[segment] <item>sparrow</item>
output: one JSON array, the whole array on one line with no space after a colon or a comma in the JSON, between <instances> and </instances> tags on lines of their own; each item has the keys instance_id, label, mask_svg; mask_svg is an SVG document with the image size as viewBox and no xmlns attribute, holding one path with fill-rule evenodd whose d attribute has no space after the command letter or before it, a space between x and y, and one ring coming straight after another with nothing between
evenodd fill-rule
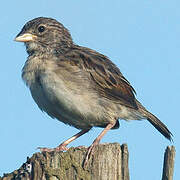
<instances>
[{"instance_id":1,"label":"sparrow","mask_svg":"<svg viewBox=\"0 0 180 180\"><path fill-rule=\"evenodd\" d=\"M172 134L164 124L154 115L147 110L135 97L135 90L113 62L106 56L91 49L77 45L73 41L70 32L61 23L54 19L43 17L38 17L26 23L18 35L16 36L15 41L24 42L28 56L27 60L22 70L22 78L30 90L32 97L40 109L45 112L51 117L80 130L80 132L63 142L57 147L52 149L46 148L40 148L41 151L63 151L68 149L67 146L68 144L87 132L94 127L101 127L103 130L88 149L85 161L85 163L93 152L94 148L100 141L105 134L111 129L115 129L119 128L119 119L130 120L141 120L146 119L165 137L171 141L172 139Z\"/></svg>"}]
</instances>

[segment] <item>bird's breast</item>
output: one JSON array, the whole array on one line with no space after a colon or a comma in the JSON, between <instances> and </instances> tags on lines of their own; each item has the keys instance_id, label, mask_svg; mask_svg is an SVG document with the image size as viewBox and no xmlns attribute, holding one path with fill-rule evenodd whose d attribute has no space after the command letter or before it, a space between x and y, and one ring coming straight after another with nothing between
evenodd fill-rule
<instances>
[{"instance_id":1,"label":"bird's breast","mask_svg":"<svg viewBox=\"0 0 180 180\"><path fill-rule=\"evenodd\" d=\"M50 110L54 108L54 109L61 104L67 104L68 98L69 96L68 91L65 84L63 79L63 75L55 73L56 68L57 68L55 63L53 60L51 61L34 57L27 60L23 68L22 73L22 77L26 84L30 89L32 96L39 107L40 109L49 113L53 110ZM55 107L51 108L51 106Z\"/></svg>"},{"instance_id":2,"label":"bird's breast","mask_svg":"<svg viewBox=\"0 0 180 180\"><path fill-rule=\"evenodd\" d=\"M52 62L44 62L38 59L34 59L30 61L27 61L23 69L22 76L27 85L30 89L32 96L35 101L40 109L44 111L52 117L71 125L81 129L86 128L93 126L101 126L102 123L107 124L108 118L106 115L106 110L98 102L102 100L98 96L98 95L91 87L92 83L88 81L88 76L83 71L75 70L69 70L65 68L61 69L56 67Z\"/></svg>"}]
</instances>

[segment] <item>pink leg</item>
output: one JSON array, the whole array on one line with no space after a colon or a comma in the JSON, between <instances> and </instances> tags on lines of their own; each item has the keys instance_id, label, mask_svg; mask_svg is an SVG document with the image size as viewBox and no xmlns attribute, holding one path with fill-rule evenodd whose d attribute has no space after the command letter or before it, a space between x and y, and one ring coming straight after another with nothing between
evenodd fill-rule
<instances>
[{"instance_id":1,"label":"pink leg","mask_svg":"<svg viewBox=\"0 0 180 180\"><path fill-rule=\"evenodd\" d=\"M108 124L106 127L93 142L89 148L88 147L88 151L85 158L83 165L85 167L87 164L88 160L93 153L94 148L98 143L99 145L99 143L102 138L107 132L108 131L113 127L114 127L114 126L116 122L112 124Z\"/></svg>"},{"instance_id":2,"label":"pink leg","mask_svg":"<svg viewBox=\"0 0 180 180\"><path fill-rule=\"evenodd\" d=\"M68 144L76 139L89 131L91 129L86 129L84 130L83 130L73 136L65 141L55 148L50 149L48 148L42 148L38 147L38 150L39 148L41 152L45 152L58 151L65 151L69 149L66 147Z\"/></svg>"}]
</instances>

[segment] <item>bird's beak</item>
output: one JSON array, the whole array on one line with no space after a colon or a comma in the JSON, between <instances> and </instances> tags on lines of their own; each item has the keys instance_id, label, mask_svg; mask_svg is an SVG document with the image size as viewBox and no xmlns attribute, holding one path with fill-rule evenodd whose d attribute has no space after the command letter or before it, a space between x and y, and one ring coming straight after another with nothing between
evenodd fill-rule
<instances>
[{"instance_id":1,"label":"bird's beak","mask_svg":"<svg viewBox=\"0 0 180 180\"><path fill-rule=\"evenodd\" d=\"M29 33L24 33L26 34L19 35L14 39L15 41L22 42L27 42L35 40L35 39L38 37L34 35Z\"/></svg>"}]
</instances>

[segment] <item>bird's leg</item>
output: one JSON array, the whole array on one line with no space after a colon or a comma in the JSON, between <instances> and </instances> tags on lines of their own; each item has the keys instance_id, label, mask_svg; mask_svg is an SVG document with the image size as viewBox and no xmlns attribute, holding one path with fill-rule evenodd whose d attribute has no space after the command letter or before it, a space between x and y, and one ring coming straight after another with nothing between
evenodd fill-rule
<instances>
[{"instance_id":1,"label":"bird's leg","mask_svg":"<svg viewBox=\"0 0 180 180\"><path fill-rule=\"evenodd\" d=\"M68 148L66 146L73 141L81 136L89 131L91 129L87 129L83 130L73 136L65 141L59 145L56 149L60 149L57 151L68 150Z\"/></svg>"},{"instance_id":2,"label":"bird's leg","mask_svg":"<svg viewBox=\"0 0 180 180\"><path fill-rule=\"evenodd\" d=\"M99 144L99 143L102 138L107 132L108 131L113 127L114 127L114 126L116 122L115 123L111 123L107 125L99 135L93 142L89 148L88 147L88 152L87 152L83 165L84 168L87 164L88 160L93 153L94 147Z\"/></svg>"},{"instance_id":3,"label":"bird's leg","mask_svg":"<svg viewBox=\"0 0 180 180\"><path fill-rule=\"evenodd\" d=\"M39 148L41 152L45 152L60 151L65 151L69 149L66 147L66 146L73 141L84 134L88 132L91 128L90 129L86 129L82 130L78 133L73 136L65 141L55 148L50 149L48 148L44 148L38 147L38 150Z\"/></svg>"}]
</instances>

